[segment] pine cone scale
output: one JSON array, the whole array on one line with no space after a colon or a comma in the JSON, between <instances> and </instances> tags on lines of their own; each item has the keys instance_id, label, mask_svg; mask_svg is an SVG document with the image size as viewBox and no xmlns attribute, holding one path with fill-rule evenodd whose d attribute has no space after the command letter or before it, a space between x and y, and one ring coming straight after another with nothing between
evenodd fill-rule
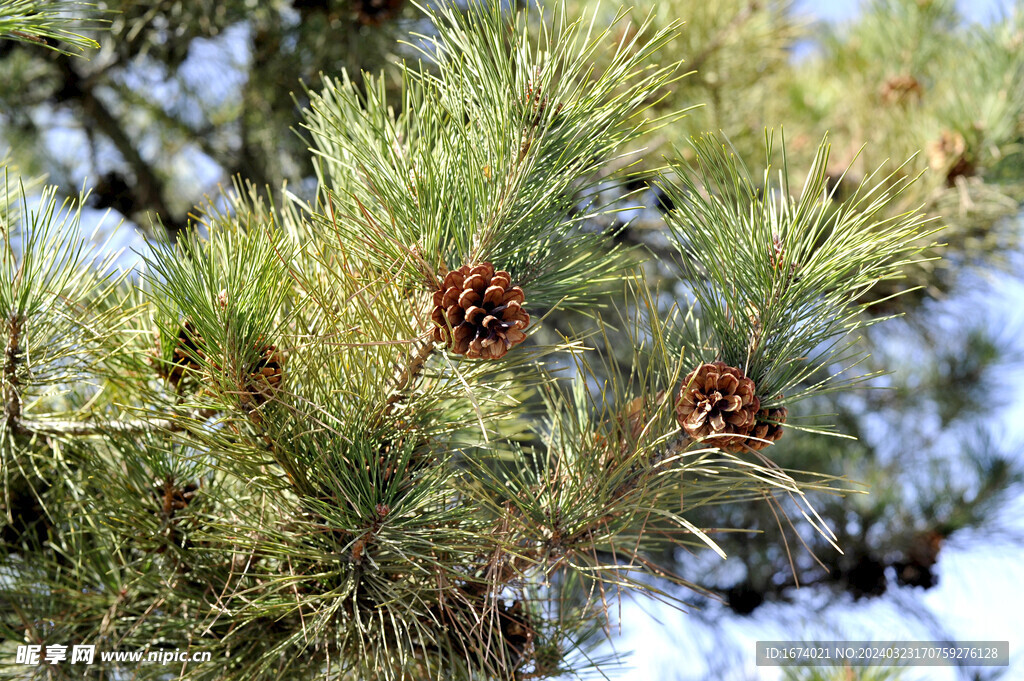
<instances>
[{"instance_id":1,"label":"pine cone scale","mask_svg":"<svg viewBox=\"0 0 1024 681\"><path fill-rule=\"evenodd\" d=\"M714 404L714 408L723 412L735 412L741 409L742 405L742 400L740 396L732 394L724 396L717 392L713 394Z\"/></svg>"},{"instance_id":2,"label":"pine cone scale","mask_svg":"<svg viewBox=\"0 0 1024 681\"><path fill-rule=\"evenodd\" d=\"M502 304L505 292L504 288L499 286L489 285L485 291L483 299L484 304L488 304L497 306Z\"/></svg>"},{"instance_id":3,"label":"pine cone scale","mask_svg":"<svg viewBox=\"0 0 1024 681\"><path fill-rule=\"evenodd\" d=\"M465 274L460 270L452 270L447 274L443 285L447 288L455 288L462 289L465 281Z\"/></svg>"},{"instance_id":4,"label":"pine cone scale","mask_svg":"<svg viewBox=\"0 0 1024 681\"><path fill-rule=\"evenodd\" d=\"M466 314L466 310L459 306L452 306L444 313L439 312L436 316L441 318L434 320L442 325L445 319L453 327L461 325L465 320Z\"/></svg>"},{"instance_id":5,"label":"pine cone scale","mask_svg":"<svg viewBox=\"0 0 1024 681\"><path fill-rule=\"evenodd\" d=\"M484 290L487 284L487 283L483 276L478 274L473 274L465 280L464 287L467 293L478 293Z\"/></svg>"},{"instance_id":6,"label":"pine cone scale","mask_svg":"<svg viewBox=\"0 0 1024 681\"><path fill-rule=\"evenodd\" d=\"M734 397L738 400L738 396L732 395L739 387L739 380L734 376L730 374L723 374L718 376L717 384L718 394L720 398L722 393Z\"/></svg>"}]
</instances>

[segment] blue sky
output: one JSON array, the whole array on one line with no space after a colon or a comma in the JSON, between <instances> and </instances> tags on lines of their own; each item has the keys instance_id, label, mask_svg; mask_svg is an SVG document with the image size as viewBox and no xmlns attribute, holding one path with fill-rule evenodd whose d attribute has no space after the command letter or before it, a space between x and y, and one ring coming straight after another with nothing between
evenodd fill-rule
<instances>
[{"instance_id":1,"label":"blue sky","mask_svg":"<svg viewBox=\"0 0 1024 681\"><path fill-rule=\"evenodd\" d=\"M862 0L796 0L795 6L800 10L824 20L841 20L853 16L862 4ZM990 18L1001 10L1007 10L1014 5L1014 0L958 0L957 4L964 16L974 21L983 21Z\"/></svg>"}]
</instances>

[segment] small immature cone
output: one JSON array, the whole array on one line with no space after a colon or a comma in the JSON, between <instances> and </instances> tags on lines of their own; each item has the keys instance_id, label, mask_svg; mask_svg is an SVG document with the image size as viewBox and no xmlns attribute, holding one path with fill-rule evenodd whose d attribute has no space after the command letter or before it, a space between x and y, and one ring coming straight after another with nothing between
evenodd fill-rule
<instances>
[{"instance_id":1,"label":"small immature cone","mask_svg":"<svg viewBox=\"0 0 1024 681\"><path fill-rule=\"evenodd\" d=\"M751 433L751 438L746 443L749 448L760 451L781 438L783 434L783 426L789 413L785 407L772 409L761 409L757 415L757 421Z\"/></svg>"},{"instance_id":2,"label":"small immature cone","mask_svg":"<svg viewBox=\"0 0 1024 681\"><path fill-rule=\"evenodd\" d=\"M153 487L154 495L159 499L164 517L169 518L173 516L175 512L186 508L197 493L198 485L193 481L180 486L171 477L164 480L156 482Z\"/></svg>"},{"instance_id":3,"label":"small immature cone","mask_svg":"<svg viewBox=\"0 0 1024 681\"><path fill-rule=\"evenodd\" d=\"M751 442L748 437L755 428L757 415L760 409L760 401L756 395L754 382L738 369L718 361L710 364L703 364L689 374L683 382L676 407L676 419L692 439L699 440L707 438L710 444L726 450L738 451Z\"/></svg>"},{"instance_id":4,"label":"small immature cone","mask_svg":"<svg viewBox=\"0 0 1024 681\"><path fill-rule=\"evenodd\" d=\"M524 331L529 325L531 316L522 309L524 294L520 287L511 285L510 274L505 271L496 271L490 261L471 267L467 265L448 272L440 288L434 293L432 319L435 325L434 341L446 343L453 353L465 355L470 358L498 359L504 356L511 347L525 339Z\"/></svg>"}]
</instances>

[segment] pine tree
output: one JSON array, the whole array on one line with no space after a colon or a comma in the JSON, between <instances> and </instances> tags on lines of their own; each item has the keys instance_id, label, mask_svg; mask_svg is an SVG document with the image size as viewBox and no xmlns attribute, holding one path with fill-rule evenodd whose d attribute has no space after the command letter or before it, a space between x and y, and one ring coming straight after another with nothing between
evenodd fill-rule
<instances>
[{"instance_id":1,"label":"pine tree","mask_svg":"<svg viewBox=\"0 0 1024 681\"><path fill-rule=\"evenodd\" d=\"M4 202L0 312L3 316L3 619L5 655L16 645L94 642L102 649L177 649L211 656L179 670L194 678L545 678L588 668L612 601L628 590L669 597L651 579L667 576L655 559L666 545L732 552L719 512L764 514L763 500L800 508L822 542L843 543L815 513L810 492L844 487L834 474L779 454L802 432L830 429L806 408L857 386L866 352L858 341L903 277L923 264L937 224L906 205L918 186L905 165L837 186L827 141L791 170L792 145L769 133L756 151L698 135L653 181L667 208L665 238L682 285L659 292L641 257L599 226L614 221L639 148L681 126L676 96L690 80L668 55L679 27L588 16L580 22L558 2L544 13L444 2L428 13L419 62L408 61L397 78L339 75L307 91L303 125L312 145L317 187L311 199L243 184L203 208L200 229L153 241L141 277L115 270L112 257L90 253L77 230L84 198L62 203L52 188L33 206L8 178ZM90 673L164 676L163 667L107 665ZM356 11L355 21L369 23L393 10L378 3ZM562 336L559 319L588 326Z\"/></svg>"}]
</instances>

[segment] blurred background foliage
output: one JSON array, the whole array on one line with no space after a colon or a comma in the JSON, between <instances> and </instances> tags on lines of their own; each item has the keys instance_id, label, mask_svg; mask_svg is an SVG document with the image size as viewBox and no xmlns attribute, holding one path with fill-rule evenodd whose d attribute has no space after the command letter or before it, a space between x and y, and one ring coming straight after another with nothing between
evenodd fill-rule
<instances>
[{"instance_id":1,"label":"blurred background foliage","mask_svg":"<svg viewBox=\"0 0 1024 681\"><path fill-rule=\"evenodd\" d=\"M92 186L92 206L116 211L148 228L152 216L172 231L184 229L190 208L232 176L241 175L257 185L279 189L286 180L299 185L313 176L305 144L292 129L298 125L303 88L319 89L321 75L348 69L357 80L363 71L377 72L403 50L397 41L415 25L415 9L401 0L368 0L358 2L229 0L215 1L169 0L151 3L109 2L80 10L104 17L110 23L91 34L101 46L86 59L50 52L22 42L0 40L2 135L26 174L46 173L51 181L64 187Z\"/></svg>"},{"instance_id":2,"label":"blurred background foliage","mask_svg":"<svg viewBox=\"0 0 1024 681\"><path fill-rule=\"evenodd\" d=\"M944 257L906 271L905 286L920 288L914 295L887 300L888 291L872 292L878 310L905 316L865 333L862 342L873 354L870 367L900 367L856 395L804 404L805 415L830 413L855 442L790 431L770 452L786 468L844 477L867 494L819 495L815 507L837 534L842 555L785 516L799 512L782 499L744 506L708 505L695 520L701 527L746 527L752 532L717 536L729 559L668 549L656 559L667 570L700 577L717 596L686 595L702 607L697 619L744 618L771 601L808 607L796 586L838 602L921 593L939 582L942 551L949 542L1010 537L1002 510L1020 490L1021 472L1016 444L1002 439L996 415L1009 390L992 388L1020 358L1010 332L1001 334L980 320L969 324L945 302L972 273L998 267L1011 273L1019 249L1020 223L1016 218L1024 198L1024 7L984 25L967 23L950 0L875 0L864 3L855 20L834 26L812 23L785 0L636 0L634 15L654 14L656 27L684 19L682 36L662 49L665 62L682 59L685 73L658 107L664 112L696 107L646 140L628 196L609 190L625 209L614 223L592 225L624 242L665 257L647 268L658 300L676 301L690 291L679 256L670 251L662 217L673 202L650 180L674 149L692 161L690 135L722 131L750 168L761 168L765 127L784 129L790 167L806 167L825 133L832 143L831 189L837 205L847 198L847 187L879 168L896 178L921 175L895 212L922 206L943 225ZM0 139L25 176L45 175L70 195L90 188L89 207L118 213L144 230L186 231L204 198L238 175L278 196L283 188L312 199L317 185L306 139L297 131L309 89L319 90L323 75L384 71L386 84L397 85L396 60L415 57L416 32L425 28L418 7L404 0L122 0L65 8L90 22L81 33L99 44L83 58L72 53L87 45L52 31L34 39L0 38ZM570 330L573 317L549 319L551 330ZM612 329L605 340L607 354L616 357L618 339ZM580 12L594 3L582 0L569 5Z\"/></svg>"}]
</instances>

